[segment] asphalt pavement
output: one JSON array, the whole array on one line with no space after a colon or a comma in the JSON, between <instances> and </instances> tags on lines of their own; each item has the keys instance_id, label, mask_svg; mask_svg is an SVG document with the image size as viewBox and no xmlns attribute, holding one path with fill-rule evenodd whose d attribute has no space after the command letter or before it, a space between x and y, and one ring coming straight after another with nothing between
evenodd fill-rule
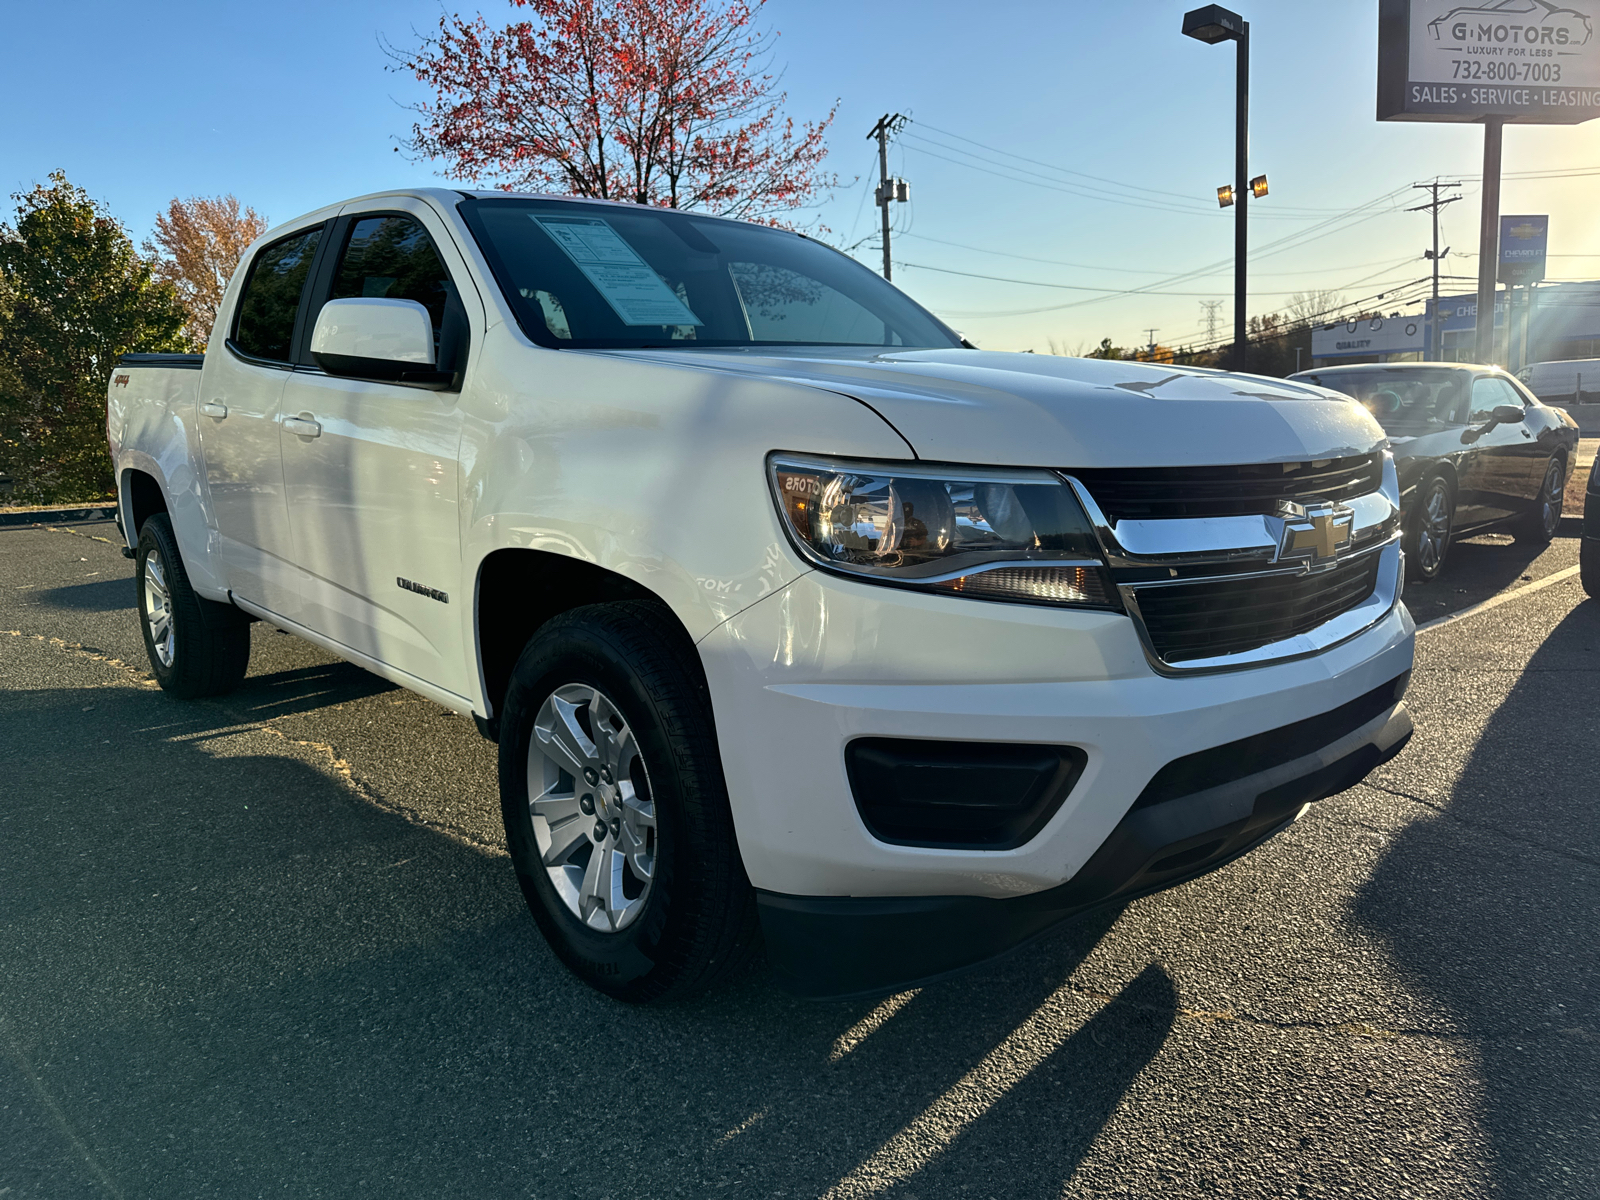
<instances>
[{"instance_id":1,"label":"asphalt pavement","mask_svg":"<svg viewBox=\"0 0 1600 1200\"><path fill-rule=\"evenodd\" d=\"M463 719L258 623L247 683L229 698L172 702L150 682L136 625L131 570L113 525L0 528L0 1200L46 1197L1043 1197L1253 1196L1592 1197L1600 1193L1600 786L1600 607L1570 578L1421 635L1410 699L1419 731L1408 750L1362 785L1325 802L1261 850L1199 881L1075 923L986 969L880 1003L800 1003L775 990L760 965L718 994L667 1007L627 1008L581 987L554 960L527 914L502 847L491 746ZM1458 546L1442 580L1406 593L1423 622L1559 573L1578 559L1573 521L1549 548L1491 536Z\"/></svg>"}]
</instances>

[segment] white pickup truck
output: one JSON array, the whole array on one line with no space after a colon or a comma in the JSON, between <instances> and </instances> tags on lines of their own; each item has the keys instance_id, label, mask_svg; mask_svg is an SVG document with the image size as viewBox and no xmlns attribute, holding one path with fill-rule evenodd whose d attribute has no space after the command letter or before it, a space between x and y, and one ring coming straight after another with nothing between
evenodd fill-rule
<instances>
[{"instance_id":1,"label":"white pickup truck","mask_svg":"<svg viewBox=\"0 0 1600 1200\"><path fill-rule=\"evenodd\" d=\"M178 698L221 693L245 676L252 618L267 621L464 715L497 743L508 851L531 911L565 964L607 994L639 1001L707 986L763 942L779 983L804 996L862 995L899 988L983 961L1072 914L1189 880L1249 850L1401 749L1412 729L1403 702L1415 632L1403 604L1397 480L1382 431L1362 407L1316 387L1179 367L979 351L864 266L801 234L671 210L521 195L420 189L366 196L289 221L255 243L234 276L204 356L127 356L109 381L108 432L152 672Z\"/></svg>"}]
</instances>

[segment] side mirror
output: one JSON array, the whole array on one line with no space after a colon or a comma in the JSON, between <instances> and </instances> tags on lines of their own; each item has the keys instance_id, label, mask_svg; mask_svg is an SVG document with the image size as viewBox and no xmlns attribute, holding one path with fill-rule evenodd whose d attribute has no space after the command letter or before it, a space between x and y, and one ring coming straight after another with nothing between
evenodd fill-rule
<instances>
[{"instance_id":1,"label":"side mirror","mask_svg":"<svg viewBox=\"0 0 1600 1200\"><path fill-rule=\"evenodd\" d=\"M1496 406L1493 410L1492 416L1495 424L1515 424L1522 423L1525 419L1525 410L1520 406L1507 404Z\"/></svg>"},{"instance_id":2,"label":"side mirror","mask_svg":"<svg viewBox=\"0 0 1600 1200\"><path fill-rule=\"evenodd\" d=\"M435 370L435 350L431 320L425 307L416 301L379 298L352 298L327 301L317 316L311 340L311 354L321 368L331 374L377 380L435 385L449 382L448 374Z\"/></svg>"}]
</instances>

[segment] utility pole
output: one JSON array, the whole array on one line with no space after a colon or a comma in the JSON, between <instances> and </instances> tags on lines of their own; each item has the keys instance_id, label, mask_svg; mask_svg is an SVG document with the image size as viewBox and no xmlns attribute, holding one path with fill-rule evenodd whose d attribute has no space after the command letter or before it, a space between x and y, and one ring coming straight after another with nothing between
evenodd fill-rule
<instances>
[{"instance_id":1,"label":"utility pole","mask_svg":"<svg viewBox=\"0 0 1600 1200\"><path fill-rule=\"evenodd\" d=\"M877 122L867 136L878 141L880 165L880 181L875 193L875 201L882 211L881 225L882 237L883 275L886 280L892 279L892 267L890 249L890 230L891 220L889 206L892 201L905 202L909 200L909 186L907 181L889 176L887 156L889 138L903 127L908 119L900 114L885 114Z\"/></svg>"},{"instance_id":2,"label":"utility pole","mask_svg":"<svg viewBox=\"0 0 1600 1200\"><path fill-rule=\"evenodd\" d=\"M1215 349L1219 322L1218 312L1223 304L1223 300L1204 300L1199 302L1204 312L1204 318L1206 326L1208 348Z\"/></svg>"},{"instance_id":3,"label":"utility pole","mask_svg":"<svg viewBox=\"0 0 1600 1200\"><path fill-rule=\"evenodd\" d=\"M1441 253L1439 246L1439 213L1444 206L1463 198L1460 194L1441 199L1440 191L1463 186L1458 182L1442 182L1437 178L1431 183L1416 183L1412 187L1430 191L1431 197L1429 202L1406 211L1430 211L1432 215L1433 231L1433 245L1431 251L1425 251L1425 258L1432 260L1433 271L1432 294L1432 318L1428 351L1428 359L1439 362L1442 358L1442 318L1439 312L1439 269L1442 258L1450 252L1448 247Z\"/></svg>"},{"instance_id":4,"label":"utility pole","mask_svg":"<svg viewBox=\"0 0 1600 1200\"><path fill-rule=\"evenodd\" d=\"M1156 327L1147 327L1148 341L1147 352L1153 361L1156 344L1154 334L1158 331Z\"/></svg>"}]
</instances>

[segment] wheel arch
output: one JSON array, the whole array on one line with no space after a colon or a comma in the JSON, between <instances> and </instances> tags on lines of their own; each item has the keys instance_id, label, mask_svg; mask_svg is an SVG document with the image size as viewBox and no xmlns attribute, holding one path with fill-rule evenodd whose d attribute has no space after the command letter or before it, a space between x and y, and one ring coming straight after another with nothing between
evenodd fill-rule
<instances>
[{"instance_id":1,"label":"wheel arch","mask_svg":"<svg viewBox=\"0 0 1600 1200\"><path fill-rule=\"evenodd\" d=\"M160 481L149 472L138 468L125 468L121 475L119 499L127 542L131 546L137 543L140 530L147 519L156 513L171 513Z\"/></svg>"},{"instance_id":2,"label":"wheel arch","mask_svg":"<svg viewBox=\"0 0 1600 1200\"><path fill-rule=\"evenodd\" d=\"M501 548L488 553L478 565L474 585L474 650L485 711L479 727L490 739L497 739L499 716L512 670L525 645L544 624L560 614L585 605L626 600L644 601L659 607L681 631L687 642L693 640L682 620L660 596L638 582L599 565L562 554L530 548Z\"/></svg>"}]
</instances>

